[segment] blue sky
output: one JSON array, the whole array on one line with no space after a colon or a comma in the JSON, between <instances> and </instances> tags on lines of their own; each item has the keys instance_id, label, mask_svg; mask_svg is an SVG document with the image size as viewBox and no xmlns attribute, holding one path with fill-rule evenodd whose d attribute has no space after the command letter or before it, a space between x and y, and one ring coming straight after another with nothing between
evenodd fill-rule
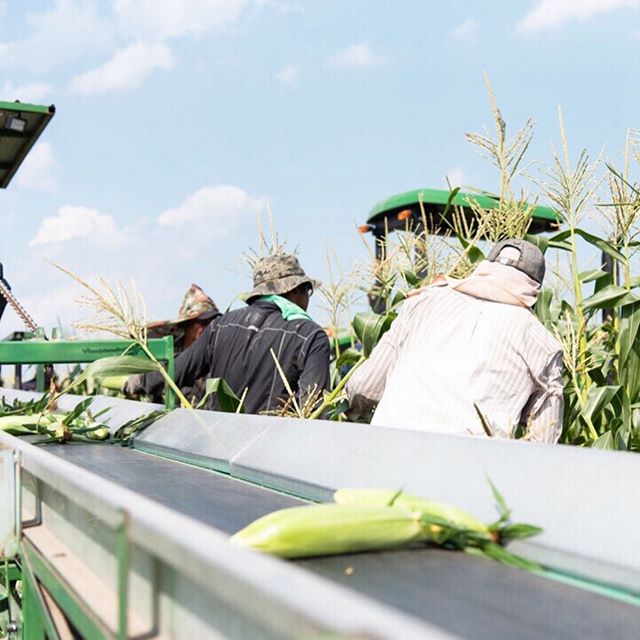
<instances>
[{"instance_id":1,"label":"blue sky","mask_svg":"<svg viewBox=\"0 0 640 640\"><path fill-rule=\"evenodd\" d=\"M8 189L0 191L0 257L13 290L41 325L69 324L83 314L73 303L79 289L46 261L58 262L86 278L133 279L145 296L150 318L173 317L190 282L199 283L223 308L250 285L249 272L240 255L257 245L256 215L270 205L280 237L297 250L308 274L326 278L325 245L330 242L346 270L366 253L355 228L379 199L409 189L445 186L446 180L491 191L498 188L496 171L465 141L464 132L481 130L492 122L481 72L486 71L512 133L531 116L537 123L529 160L550 161L550 142L558 143L557 106L562 107L573 152L585 147L595 156L604 146L606 159L619 161L627 129L640 127L640 0L538 0L434 3L421 0L52 0L0 0L0 99L56 105L57 114ZM20 321L7 309L0 334L20 328ZM311 312L324 319L312 302Z\"/></svg>"}]
</instances>

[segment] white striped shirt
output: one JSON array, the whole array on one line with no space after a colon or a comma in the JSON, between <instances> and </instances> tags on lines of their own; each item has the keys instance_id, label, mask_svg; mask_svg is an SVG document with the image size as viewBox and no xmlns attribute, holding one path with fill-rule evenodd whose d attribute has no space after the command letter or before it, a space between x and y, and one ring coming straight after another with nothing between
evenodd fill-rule
<instances>
[{"instance_id":1,"label":"white striped shirt","mask_svg":"<svg viewBox=\"0 0 640 640\"><path fill-rule=\"evenodd\" d=\"M513 438L518 424L528 425L526 439L555 443L561 435L563 410L562 347L528 308L481 299L456 291L448 285L432 285L422 293L406 300L398 317L364 364L355 372L346 389L352 407L361 409L379 402L371 424L400 428L452 434L485 435L479 411L494 436Z\"/></svg>"}]
</instances>

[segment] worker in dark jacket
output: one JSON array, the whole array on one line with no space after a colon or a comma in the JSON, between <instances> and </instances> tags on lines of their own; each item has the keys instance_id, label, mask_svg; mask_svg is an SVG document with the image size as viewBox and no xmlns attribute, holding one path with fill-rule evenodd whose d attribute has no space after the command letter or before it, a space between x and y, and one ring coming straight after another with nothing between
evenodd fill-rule
<instances>
[{"instance_id":1,"label":"worker in dark jacket","mask_svg":"<svg viewBox=\"0 0 640 640\"><path fill-rule=\"evenodd\" d=\"M323 329L311 319L307 312L310 297L317 283L306 275L295 256L281 253L258 260L254 268L253 279L254 288L247 297L247 307L228 312L214 319L194 344L179 355L175 362L175 380L179 387L188 386L198 377L223 378L239 397L244 396L244 411L248 413L277 412L290 399L282 373L301 406L312 395L319 396L329 383L329 340ZM151 396L163 383L158 373L129 378L126 391L132 395L143 392ZM219 405L214 397L207 408L218 409ZM280 365L280 373L274 359L274 355Z\"/></svg>"}]
</instances>

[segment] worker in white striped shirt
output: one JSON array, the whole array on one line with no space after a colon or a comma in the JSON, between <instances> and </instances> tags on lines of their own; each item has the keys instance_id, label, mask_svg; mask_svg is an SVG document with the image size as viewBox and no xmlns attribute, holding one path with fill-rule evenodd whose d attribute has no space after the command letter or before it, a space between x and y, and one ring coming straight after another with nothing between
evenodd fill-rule
<instances>
[{"instance_id":1,"label":"worker in white striped shirt","mask_svg":"<svg viewBox=\"0 0 640 640\"><path fill-rule=\"evenodd\" d=\"M535 245L519 238L500 241L467 279L457 280L440 277L433 283L405 301L397 318L366 361L355 373L346 387L351 409L358 414L377 406L371 422L375 425L450 434L513 438L521 424L527 440L556 443L561 435L563 411L562 346L532 313L545 272L544 256Z\"/></svg>"}]
</instances>

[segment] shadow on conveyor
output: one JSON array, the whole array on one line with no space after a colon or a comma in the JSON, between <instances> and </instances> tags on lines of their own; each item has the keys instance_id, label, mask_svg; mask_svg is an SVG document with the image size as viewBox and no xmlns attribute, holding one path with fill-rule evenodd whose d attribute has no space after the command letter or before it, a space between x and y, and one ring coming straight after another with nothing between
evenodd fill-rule
<instances>
[{"instance_id":1,"label":"shadow on conveyor","mask_svg":"<svg viewBox=\"0 0 640 640\"><path fill-rule=\"evenodd\" d=\"M483 559L440 549L421 549L346 555L295 561L297 565L370 596L466 638L485 640L509 639L536 640L543 638L566 640L597 638L637 640L640 633L640 608ZM277 509L303 504L300 500L198 468L124 448L109 445L67 444L46 447L54 454L231 535L255 519Z\"/></svg>"}]
</instances>

